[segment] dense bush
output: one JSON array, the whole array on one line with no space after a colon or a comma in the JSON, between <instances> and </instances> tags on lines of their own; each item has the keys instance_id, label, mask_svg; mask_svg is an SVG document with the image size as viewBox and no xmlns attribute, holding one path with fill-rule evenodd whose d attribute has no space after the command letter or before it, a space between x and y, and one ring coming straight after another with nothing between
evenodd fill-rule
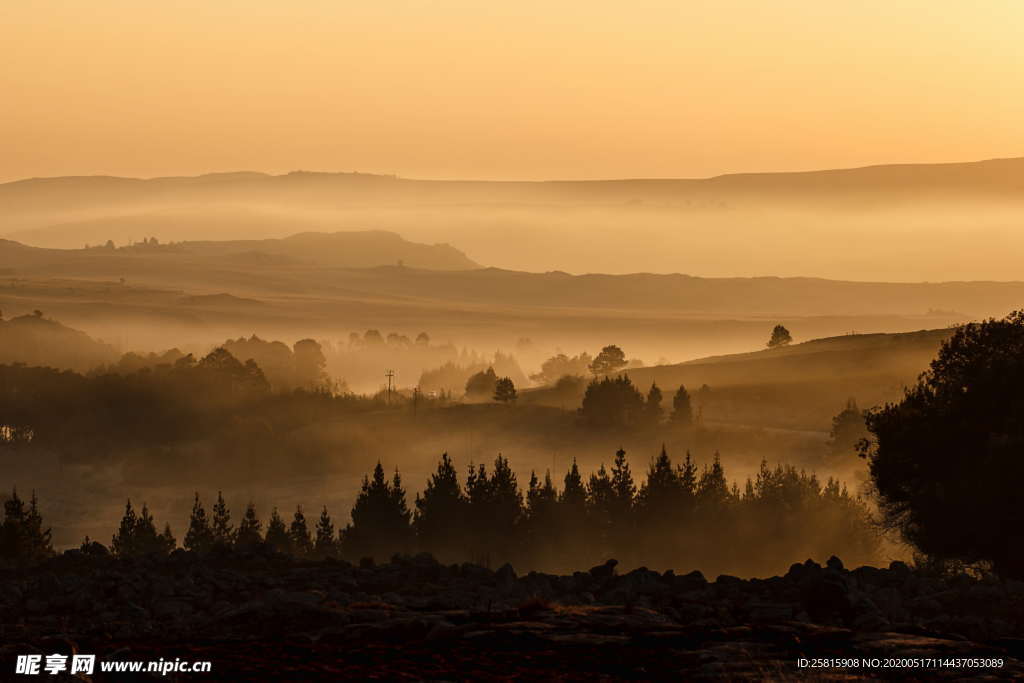
<instances>
[{"instance_id":1,"label":"dense bush","mask_svg":"<svg viewBox=\"0 0 1024 683\"><path fill-rule=\"evenodd\" d=\"M900 402L867 412L866 423L875 440L863 447L885 519L922 552L937 559L990 564L1002 574L1024 577L1024 509L1020 504L1020 483L1024 474L1024 312L1018 311L1003 319L961 326L942 346L937 358Z\"/></svg>"}]
</instances>

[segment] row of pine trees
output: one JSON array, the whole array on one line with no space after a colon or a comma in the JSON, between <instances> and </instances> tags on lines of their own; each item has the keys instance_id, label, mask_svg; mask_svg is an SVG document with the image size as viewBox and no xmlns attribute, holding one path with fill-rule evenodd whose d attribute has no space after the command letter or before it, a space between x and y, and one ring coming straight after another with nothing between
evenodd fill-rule
<instances>
[{"instance_id":1,"label":"row of pine trees","mask_svg":"<svg viewBox=\"0 0 1024 683\"><path fill-rule=\"evenodd\" d=\"M839 554L854 562L871 562L877 556L878 540L864 503L833 478L823 484L812 474L762 462L759 472L742 487L729 483L719 457L699 469L688 452L679 465L663 450L650 462L645 481L637 486L625 452L619 449L609 469L602 465L585 480L574 460L557 488L549 472L542 479L532 473L524 492L508 460L499 454L491 467L471 465L463 481L447 453L442 455L436 469L410 506L399 472L388 478L380 463L365 477L347 525L337 531L326 506L312 525L299 505L288 522L274 507L265 528L253 503L249 503L236 524L220 492L209 515L197 492L182 547L201 553L218 549L252 550L261 546L308 559L339 557L354 561L369 557L382 562L397 554L429 552L443 562L473 562L494 567L509 561L516 567L569 572L615 557L627 565L756 573L778 571L780 562ZM109 550L118 557L170 553L178 544L167 524L160 532L145 504L137 513L130 500ZM25 526L20 548L33 544L35 556L45 555L50 544L33 497L30 506L9 501L3 529ZM96 544L87 538L82 550L96 551Z\"/></svg>"}]
</instances>

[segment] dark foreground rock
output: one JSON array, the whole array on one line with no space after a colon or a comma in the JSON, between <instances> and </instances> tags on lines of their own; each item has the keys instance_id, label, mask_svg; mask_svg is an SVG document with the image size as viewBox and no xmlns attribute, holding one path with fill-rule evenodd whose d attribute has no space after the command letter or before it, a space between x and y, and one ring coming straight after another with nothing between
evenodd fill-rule
<instances>
[{"instance_id":1,"label":"dark foreground rock","mask_svg":"<svg viewBox=\"0 0 1024 683\"><path fill-rule=\"evenodd\" d=\"M389 564L356 566L341 562L299 563L280 556L231 554L201 557L179 551L165 559L122 560L68 554L30 570L5 570L0 576L0 680L32 678L13 676L16 655L81 652L109 660L211 660L213 673L156 677L96 673L91 680L478 680L722 679L793 680L1024 678L1024 583L928 577L897 562L888 568L845 569L837 559L823 567L811 562L795 565L785 576L750 581L722 575L710 583L698 572L682 575L641 570L615 575L614 563L566 577L534 573L518 576L509 565L494 571L474 565L442 566L427 556L399 558ZM798 661L839 658L856 661L854 666L798 667ZM969 667L966 658L1002 661L1002 666Z\"/></svg>"}]
</instances>

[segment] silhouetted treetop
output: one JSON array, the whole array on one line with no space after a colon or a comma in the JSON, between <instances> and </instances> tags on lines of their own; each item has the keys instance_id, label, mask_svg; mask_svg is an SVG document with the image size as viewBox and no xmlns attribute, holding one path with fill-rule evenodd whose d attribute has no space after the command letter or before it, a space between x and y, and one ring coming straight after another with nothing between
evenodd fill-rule
<instances>
[{"instance_id":1,"label":"silhouetted treetop","mask_svg":"<svg viewBox=\"0 0 1024 683\"><path fill-rule=\"evenodd\" d=\"M602 349L590 364L589 369L597 377L610 375L625 367L627 363L623 350L619 347L615 345L609 345L602 348Z\"/></svg>"}]
</instances>

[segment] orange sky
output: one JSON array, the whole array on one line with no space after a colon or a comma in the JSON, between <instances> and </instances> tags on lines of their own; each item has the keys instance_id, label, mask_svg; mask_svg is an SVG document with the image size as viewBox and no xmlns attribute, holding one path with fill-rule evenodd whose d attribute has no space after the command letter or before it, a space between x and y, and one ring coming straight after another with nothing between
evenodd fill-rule
<instances>
[{"instance_id":1,"label":"orange sky","mask_svg":"<svg viewBox=\"0 0 1024 683\"><path fill-rule=\"evenodd\" d=\"M736 171L807 169L902 161L948 161L1024 155L1024 4L1018 0L926 1L718 0L711 1L453 0L1 0L0 10L0 180L70 174L167 175L229 170L354 170L420 177L530 178L685 177Z\"/></svg>"}]
</instances>

